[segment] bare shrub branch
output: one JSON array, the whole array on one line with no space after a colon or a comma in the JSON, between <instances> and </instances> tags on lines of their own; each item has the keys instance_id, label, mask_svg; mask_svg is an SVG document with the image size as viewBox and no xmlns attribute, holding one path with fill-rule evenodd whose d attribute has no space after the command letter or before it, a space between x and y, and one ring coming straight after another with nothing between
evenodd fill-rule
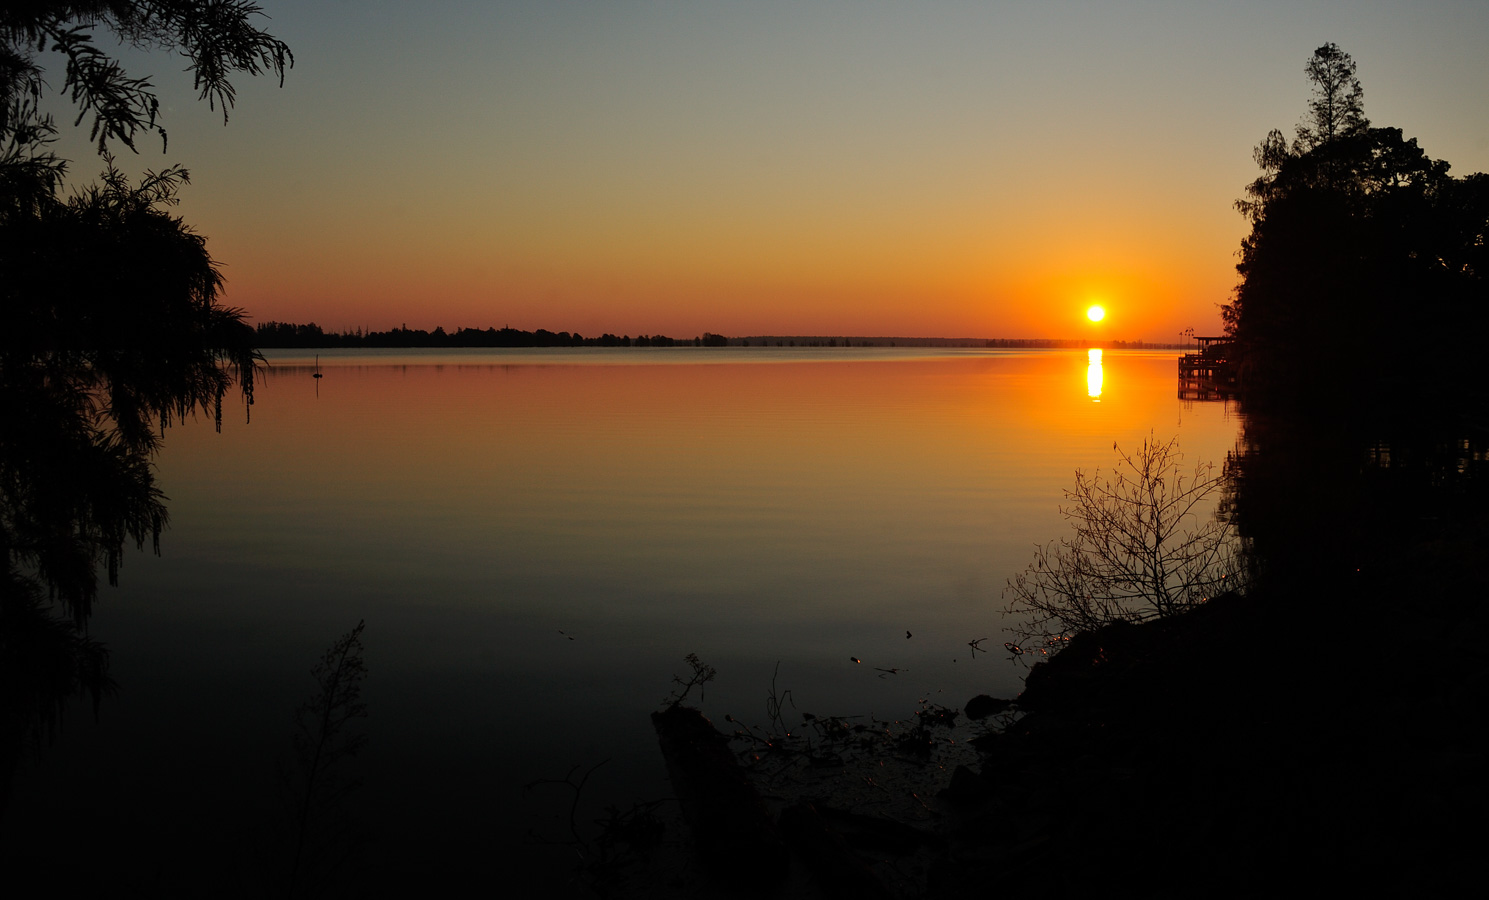
<instances>
[{"instance_id":1,"label":"bare shrub branch","mask_svg":"<svg viewBox=\"0 0 1489 900\"><path fill-rule=\"evenodd\" d=\"M1073 525L1074 535L1036 548L1032 564L1008 582L1003 593L1021 653L1048 653L1076 633L1120 621L1138 622L1178 614L1240 585L1238 542L1230 523L1212 514L1211 507L1220 498L1227 476L1213 464L1202 463L1187 471L1176 438L1163 443L1150 436L1136 453L1125 453L1114 443L1118 463L1110 472L1076 473L1075 488L1066 491L1060 514Z\"/></svg>"}]
</instances>

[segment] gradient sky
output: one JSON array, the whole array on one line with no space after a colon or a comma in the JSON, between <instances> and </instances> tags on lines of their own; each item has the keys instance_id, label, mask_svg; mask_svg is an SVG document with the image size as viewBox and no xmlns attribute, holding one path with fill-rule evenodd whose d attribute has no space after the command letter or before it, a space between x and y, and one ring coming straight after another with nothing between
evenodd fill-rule
<instances>
[{"instance_id":1,"label":"gradient sky","mask_svg":"<svg viewBox=\"0 0 1489 900\"><path fill-rule=\"evenodd\" d=\"M1248 227L1231 205L1255 172L1250 150L1274 126L1291 133L1309 98L1302 67L1315 48L1332 40L1356 58L1372 123L1398 127L1460 175L1489 170L1489 2L1456 2L865 2L454 2L259 0L297 59L281 90L272 78L242 79L230 125L195 100L183 61L165 54L122 53L131 75L149 75L161 94L170 152L149 141L122 162L129 171L182 163L193 173L179 210L207 238L229 282L225 300L259 320L314 321L329 329L464 326L692 336L702 333L1048 337L1172 340L1186 327L1213 334L1235 282L1235 252ZM99 169L83 134L70 133L59 148L85 177ZM1082 315L1092 301L1108 306L1108 319L1094 326Z\"/></svg>"}]
</instances>

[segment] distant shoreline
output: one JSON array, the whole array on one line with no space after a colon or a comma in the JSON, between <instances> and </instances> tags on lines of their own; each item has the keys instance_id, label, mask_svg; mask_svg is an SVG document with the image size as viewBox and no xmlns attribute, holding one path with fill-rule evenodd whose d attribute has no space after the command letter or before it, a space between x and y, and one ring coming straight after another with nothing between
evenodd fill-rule
<instances>
[{"instance_id":1,"label":"distant shoreline","mask_svg":"<svg viewBox=\"0 0 1489 900\"><path fill-rule=\"evenodd\" d=\"M1179 343L1116 340L1029 338L940 338L834 335L764 335L726 336L708 332L692 338L674 338L662 335L617 336L609 332L593 338L570 332L553 332L543 329L529 332L507 327L480 329L459 328L455 331L397 328L387 331L362 331L326 332L314 323L296 324L270 321L256 326L258 346L262 349L409 348L634 347L870 347L1033 348L1184 349Z\"/></svg>"}]
</instances>

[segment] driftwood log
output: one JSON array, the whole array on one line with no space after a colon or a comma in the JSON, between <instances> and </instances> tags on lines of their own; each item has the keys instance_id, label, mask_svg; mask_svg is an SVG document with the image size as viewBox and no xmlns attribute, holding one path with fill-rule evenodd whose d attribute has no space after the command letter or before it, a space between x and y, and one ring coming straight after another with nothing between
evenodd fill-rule
<instances>
[{"instance_id":1,"label":"driftwood log","mask_svg":"<svg viewBox=\"0 0 1489 900\"><path fill-rule=\"evenodd\" d=\"M651 715L669 775L702 857L714 875L754 885L777 883L785 878L788 866L787 853L764 804L727 745L728 741L697 709L676 705Z\"/></svg>"}]
</instances>

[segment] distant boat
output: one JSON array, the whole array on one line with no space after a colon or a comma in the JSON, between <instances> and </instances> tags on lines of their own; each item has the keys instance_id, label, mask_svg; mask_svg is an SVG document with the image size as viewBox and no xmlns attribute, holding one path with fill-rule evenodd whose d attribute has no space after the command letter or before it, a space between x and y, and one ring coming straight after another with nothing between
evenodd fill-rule
<instances>
[{"instance_id":1,"label":"distant boat","mask_svg":"<svg viewBox=\"0 0 1489 900\"><path fill-rule=\"evenodd\" d=\"M313 378L318 379L322 378L323 376L319 369L318 355L316 355L315 360L315 370L313 374Z\"/></svg>"}]
</instances>

